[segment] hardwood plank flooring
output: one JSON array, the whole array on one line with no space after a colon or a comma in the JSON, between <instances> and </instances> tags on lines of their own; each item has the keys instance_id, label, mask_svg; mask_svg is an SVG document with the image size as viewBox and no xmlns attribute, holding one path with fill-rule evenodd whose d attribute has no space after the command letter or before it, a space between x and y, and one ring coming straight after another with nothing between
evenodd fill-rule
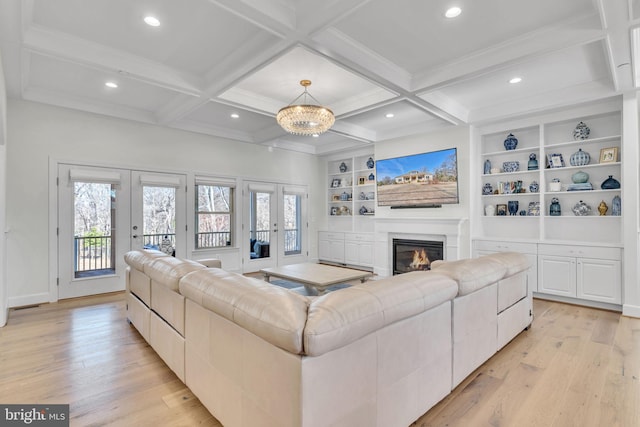
<instances>
[{"instance_id":1,"label":"hardwood plank flooring","mask_svg":"<svg viewBox=\"0 0 640 427\"><path fill-rule=\"evenodd\" d=\"M64 301L25 309L11 310L7 326L0 329L0 403L70 403L71 426L221 426L190 391L166 366L133 327L126 322L124 294L119 293ZM443 426L491 426L495 427L548 426L608 426L640 426L640 319L624 317L618 313L534 299L534 322L531 329L521 334L465 380L447 397L415 422L412 427Z\"/></svg>"}]
</instances>

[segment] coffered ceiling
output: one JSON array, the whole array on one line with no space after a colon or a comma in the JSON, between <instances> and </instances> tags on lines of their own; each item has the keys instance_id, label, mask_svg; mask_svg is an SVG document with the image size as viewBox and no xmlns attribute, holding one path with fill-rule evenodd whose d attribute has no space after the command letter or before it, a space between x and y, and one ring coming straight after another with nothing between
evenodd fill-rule
<instances>
[{"instance_id":1,"label":"coffered ceiling","mask_svg":"<svg viewBox=\"0 0 640 427\"><path fill-rule=\"evenodd\" d=\"M466 124L479 124L539 111L611 97L639 86L636 65L640 0L325 0L1 0L0 5L0 49L8 96L253 143L318 154L353 148L391 138ZM275 113L302 93L300 79L312 80L309 92L337 115L332 130L316 138L287 135L275 122ZM458 5L463 11L457 18L445 18L446 9ZM145 16L156 16L161 26L151 27L143 22ZM521 77L521 83L509 84L512 77ZM107 81L117 83L117 89L104 86Z\"/></svg>"}]
</instances>

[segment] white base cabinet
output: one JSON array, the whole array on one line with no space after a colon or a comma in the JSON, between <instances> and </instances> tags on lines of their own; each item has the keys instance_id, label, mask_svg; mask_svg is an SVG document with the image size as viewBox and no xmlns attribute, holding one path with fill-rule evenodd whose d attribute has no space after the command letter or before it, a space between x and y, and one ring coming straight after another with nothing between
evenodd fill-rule
<instances>
[{"instance_id":1,"label":"white base cabinet","mask_svg":"<svg viewBox=\"0 0 640 427\"><path fill-rule=\"evenodd\" d=\"M524 254L530 262L531 267L527 273L527 279L528 287L531 292L537 292L538 277L537 258L537 244L528 242L508 242L485 240L475 240L473 249L474 257L477 257L494 253L505 252L518 252Z\"/></svg>"},{"instance_id":2,"label":"white base cabinet","mask_svg":"<svg viewBox=\"0 0 640 427\"><path fill-rule=\"evenodd\" d=\"M372 233L334 232L320 231L318 240L319 242L319 260L328 262L361 267L373 267L373 247L374 245Z\"/></svg>"},{"instance_id":3,"label":"white base cabinet","mask_svg":"<svg viewBox=\"0 0 640 427\"><path fill-rule=\"evenodd\" d=\"M620 248L586 246L538 244L538 292L547 294L613 304L621 304L621 264L622 252Z\"/></svg>"}]
</instances>

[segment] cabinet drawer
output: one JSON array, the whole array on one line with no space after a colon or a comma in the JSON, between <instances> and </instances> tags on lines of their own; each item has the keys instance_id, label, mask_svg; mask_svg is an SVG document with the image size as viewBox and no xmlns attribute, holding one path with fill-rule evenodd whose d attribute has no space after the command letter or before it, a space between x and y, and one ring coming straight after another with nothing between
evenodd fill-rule
<instances>
[{"instance_id":1,"label":"cabinet drawer","mask_svg":"<svg viewBox=\"0 0 640 427\"><path fill-rule=\"evenodd\" d=\"M548 255L574 257L602 259L617 260L621 260L621 248L604 247L578 246L561 245L541 244L537 246L539 255Z\"/></svg>"},{"instance_id":2,"label":"cabinet drawer","mask_svg":"<svg viewBox=\"0 0 640 427\"><path fill-rule=\"evenodd\" d=\"M326 232L322 231L320 232L319 233L319 239L332 240L344 240L345 236L345 233L335 232Z\"/></svg>"},{"instance_id":3,"label":"cabinet drawer","mask_svg":"<svg viewBox=\"0 0 640 427\"><path fill-rule=\"evenodd\" d=\"M349 241L366 242L373 242L373 234L371 233L344 233L344 236L345 240Z\"/></svg>"},{"instance_id":4,"label":"cabinet drawer","mask_svg":"<svg viewBox=\"0 0 640 427\"><path fill-rule=\"evenodd\" d=\"M475 240L474 245L476 250L495 252L504 252L511 251L515 252L524 253L536 254L537 248L535 243L515 242L494 241L480 240Z\"/></svg>"}]
</instances>

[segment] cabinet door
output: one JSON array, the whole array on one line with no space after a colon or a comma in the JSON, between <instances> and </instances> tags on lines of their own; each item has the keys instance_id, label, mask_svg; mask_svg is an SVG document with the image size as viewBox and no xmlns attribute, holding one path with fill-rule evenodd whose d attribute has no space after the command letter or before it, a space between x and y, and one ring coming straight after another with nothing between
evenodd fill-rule
<instances>
[{"instance_id":1,"label":"cabinet door","mask_svg":"<svg viewBox=\"0 0 640 427\"><path fill-rule=\"evenodd\" d=\"M576 259L572 257L565 257L545 255L538 255L538 292L569 297L576 297Z\"/></svg>"},{"instance_id":2,"label":"cabinet door","mask_svg":"<svg viewBox=\"0 0 640 427\"><path fill-rule=\"evenodd\" d=\"M589 300L598 301L616 304L621 304L620 261L583 258L577 260L577 297Z\"/></svg>"},{"instance_id":3,"label":"cabinet door","mask_svg":"<svg viewBox=\"0 0 640 427\"><path fill-rule=\"evenodd\" d=\"M333 240L329 242L329 246L330 256L329 260L334 262L341 263L345 263L345 244L344 240Z\"/></svg>"},{"instance_id":4,"label":"cabinet door","mask_svg":"<svg viewBox=\"0 0 640 427\"><path fill-rule=\"evenodd\" d=\"M330 260L331 255L330 246L330 241L327 239L320 238L319 241L319 246L318 255L320 260L326 260L326 261Z\"/></svg>"},{"instance_id":5,"label":"cabinet door","mask_svg":"<svg viewBox=\"0 0 640 427\"><path fill-rule=\"evenodd\" d=\"M345 251L344 249L345 254L344 259L346 264L356 265L360 265L359 252L359 246L358 242L346 241L345 244Z\"/></svg>"},{"instance_id":6,"label":"cabinet door","mask_svg":"<svg viewBox=\"0 0 640 427\"><path fill-rule=\"evenodd\" d=\"M373 267L374 262L373 261L373 243L369 242L362 242L359 247L359 261L361 266Z\"/></svg>"}]
</instances>

